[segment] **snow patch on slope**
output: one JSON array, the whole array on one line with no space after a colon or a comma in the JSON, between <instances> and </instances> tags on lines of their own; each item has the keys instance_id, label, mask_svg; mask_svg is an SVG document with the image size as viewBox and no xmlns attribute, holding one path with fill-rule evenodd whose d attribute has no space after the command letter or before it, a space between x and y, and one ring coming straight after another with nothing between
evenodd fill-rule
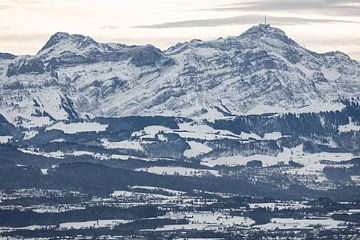
<instances>
[{"instance_id":1,"label":"snow patch on slope","mask_svg":"<svg viewBox=\"0 0 360 240\"><path fill-rule=\"evenodd\" d=\"M190 149L185 150L184 152L184 156L188 158L196 157L200 155L208 153L212 151L212 148L211 148L206 145L205 144L193 141L188 141L186 142L190 145Z\"/></svg>"},{"instance_id":2,"label":"snow patch on slope","mask_svg":"<svg viewBox=\"0 0 360 240\"><path fill-rule=\"evenodd\" d=\"M143 148L139 142L126 140L118 142L112 142L107 139L103 138L102 140L101 138L101 145L106 148L109 149L130 149L139 151L143 151L144 150Z\"/></svg>"},{"instance_id":3,"label":"snow patch on slope","mask_svg":"<svg viewBox=\"0 0 360 240\"><path fill-rule=\"evenodd\" d=\"M11 136L0 136L0 144L8 143L13 137Z\"/></svg>"},{"instance_id":4,"label":"snow patch on slope","mask_svg":"<svg viewBox=\"0 0 360 240\"><path fill-rule=\"evenodd\" d=\"M351 119L350 120L349 124L345 125L342 125L338 127L339 132L344 133L354 131L360 131L360 125L355 124Z\"/></svg>"},{"instance_id":5,"label":"snow patch on slope","mask_svg":"<svg viewBox=\"0 0 360 240\"><path fill-rule=\"evenodd\" d=\"M108 125L103 125L99 123L95 122L87 122L75 123L65 124L64 122L60 122L46 128L47 131L54 130L60 130L67 134L72 134L84 132L102 132L107 130Z\"/></svg>"}]
</instances>

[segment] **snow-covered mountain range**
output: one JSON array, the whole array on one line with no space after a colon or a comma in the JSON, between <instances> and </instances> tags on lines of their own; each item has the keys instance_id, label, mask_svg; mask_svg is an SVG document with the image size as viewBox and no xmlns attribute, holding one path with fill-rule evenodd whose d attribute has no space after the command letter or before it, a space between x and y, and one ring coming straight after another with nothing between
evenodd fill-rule
<instances>
[{"instance_id":1,"label":"snow-covered mountain range","mask_svg":"<svg viewBox=\"0 0 360 240\"><path fill-rule=\"evenodd\" d=\"M360 95L360 63L341 52L331 52L320 54L306 49L291 39L281 30L267 25L261 24L251 28L239 36L223 38L211 41L194 40L178 44L163 51L151 45L139 46L130 46L112 43L99 43L89 37L64 33L55 33L35 56L15 56L10 54L0 53L0 113L10 122L26 127L47 125L56 120L99 117L119 117L137 115L151 116L155 115L214 119L228 116L285 112L313 112L342 109L341 99L358 99Z\"/></svg>"}]
</instances>

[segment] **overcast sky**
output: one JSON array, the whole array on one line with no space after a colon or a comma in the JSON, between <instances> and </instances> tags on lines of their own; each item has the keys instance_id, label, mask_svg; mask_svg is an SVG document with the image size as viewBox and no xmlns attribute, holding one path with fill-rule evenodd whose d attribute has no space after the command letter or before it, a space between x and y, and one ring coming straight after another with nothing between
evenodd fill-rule
<instances>
[{"instance_id":1,"label":"overcast sky","mask_svg":"<svg viewBox=\"0 0 360 240\"><path fill-rule=\"evenodd\" d=\"M267 15L269 23L284 30L293 39L305 47L318 52L337 50L343 51L355 59L360 60L360 0L195 0L0 0L0 52L11 52L17 54L35 54L53 33L60 31L88 35L101 42L119 42L129 44L145 44L150 43L160 48L164 49L176 43L190 40L195 38L204 40L215 39L219 37L238 35L250 27L264 21L264 15Z\"/></svg>"}]
</instances>

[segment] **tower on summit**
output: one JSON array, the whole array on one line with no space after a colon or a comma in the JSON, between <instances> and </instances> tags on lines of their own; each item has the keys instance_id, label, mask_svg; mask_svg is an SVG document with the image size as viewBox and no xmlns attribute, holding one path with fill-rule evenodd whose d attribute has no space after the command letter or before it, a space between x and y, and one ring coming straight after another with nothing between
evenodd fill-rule
<instances>
[{"instance_id":1,"label":"tower on summit","mask_svg":"<svg viewBox=\"0 0 360 240\"><path fill-rule=\"evenodd\" d=\"M267 16L264 16L264 24L265 26L269 26L271 25L267 23Z\"/></svg>"}]
</instances>

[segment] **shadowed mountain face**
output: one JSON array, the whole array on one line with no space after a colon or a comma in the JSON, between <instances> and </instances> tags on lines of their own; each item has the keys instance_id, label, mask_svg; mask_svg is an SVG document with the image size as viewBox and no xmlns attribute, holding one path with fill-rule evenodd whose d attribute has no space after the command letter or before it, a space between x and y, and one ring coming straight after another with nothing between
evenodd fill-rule
<instances>
[{"instance_id":1,"label":"shadowed mountain face","mask_svg":"<svg viewBox=\"0 0 360 240\"><path fill-rule=\"evenodd\" d=\"M360 90L360 63L339 52L319 54L305 49L292 40L282 30L262 24L251 28L239 36L207 41L194 40L177 44L164 52L151 45L141 46L128 46L121 44L109 44L99 43L89 37L64 33L55 33L35 56L13 56L9 54L2 54L0 58L1 89L0 112L9 121L26 127L46 125L55 120L67 120L72 118L107 117L118 117L136 115L157 115L219 119L225 116L288 112L316 112L324 110L337 110L343 107L339 100L345 98L358 98Z\"/></svg>"}]
</instances>

